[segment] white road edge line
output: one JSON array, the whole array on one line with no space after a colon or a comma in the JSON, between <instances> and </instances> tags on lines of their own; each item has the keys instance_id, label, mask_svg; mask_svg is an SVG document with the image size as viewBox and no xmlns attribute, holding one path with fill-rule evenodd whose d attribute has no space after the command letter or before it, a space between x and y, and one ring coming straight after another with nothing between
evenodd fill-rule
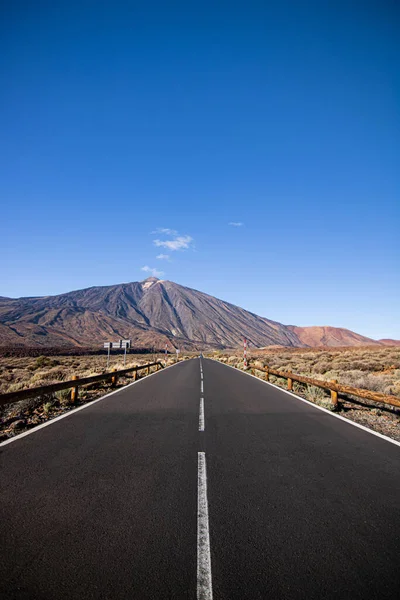
<instances>
[{"instance_id":1,"label":"white road edge line","mask_svg":"<svg viewBox=\"0 0 400 600\"><path fill-rule=\"evenodd\" d=\"M212 590L211 559L210 548L209 525L207 490L206 459L204 452L198 452L198 501L197 524L197 600L212 600L213 597Z\"/></svg>"},{"instance_id":2,"label":"white road edge line","mask_svg":"<svg viewBox=\"0 0 400 600\"><path fill-rule=\"evenodd\" d=\"M161 373L167 369L174 367L183 363L175 363L167 367L135 381L119 389L109 393L97 399L87 403L79 407L52 419L16 436L8 439L0 443L0 447L7 445L31 434L36 432L41 429L51 425L71 415L87 408L113 395L121 392L134 385L146 380L149 377Z\"/></svg>"},{"instance_id":3,"label":"white road edge line","mask_svg":"<svg viewBox=\"0 0 400 600\"><path fill-rule=\"evenodd\" d=\"M221 364L222 365L232 369L235 371L254 378L260 382L277 389L293 397L298 400L307 404L318 410L320 410L328 414L332 417L339 419L344 422L348 424L363 430L367 432L391 443L395 445L400 446L400 442L393 439L377 432L337 414L329 410L319 406L295 394L276 385L261 379L256 376L226 364L214 359L210 359Z\"/></svg>"},{"instance_id":4,"label":"white road edge line","mask_svg":"<svg viewBox=\"0 0 400 600\"><path fill-rule=\"evenodd\" d=\"M205 426L204 413L204 398L202 397L200 398L199 417L199 431L204 431Z\"/></svg>"}]
</instances>

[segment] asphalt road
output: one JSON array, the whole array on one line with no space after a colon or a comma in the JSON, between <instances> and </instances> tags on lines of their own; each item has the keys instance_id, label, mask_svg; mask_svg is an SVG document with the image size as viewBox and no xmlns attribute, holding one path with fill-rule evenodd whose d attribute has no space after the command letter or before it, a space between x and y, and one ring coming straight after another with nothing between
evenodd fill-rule
<instances>
[{"instance_id":1,"label":"asphalt road","mask_svg":"<svg viewBox=\"0 0 400 600\"><path fill-rule=\"evenodd\" d=\"M204 358L202 379L199 358L166 369L25 437L0 447L0 544L0 596L9 599L61 600L90 599L275 599L392 599L400 596L400 573L397 565L400 549L400 447L344 422L254 378Z\"/></svg>"}]
</instances>

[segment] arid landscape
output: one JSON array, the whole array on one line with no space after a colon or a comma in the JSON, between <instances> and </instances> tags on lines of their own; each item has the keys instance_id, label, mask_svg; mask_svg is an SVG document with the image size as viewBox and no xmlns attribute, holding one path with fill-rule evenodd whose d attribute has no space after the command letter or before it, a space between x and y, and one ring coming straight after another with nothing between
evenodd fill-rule
<instances>
[{"instance_id":1,"label":"arid landscape","mask_svg":"<svg viewBox=\"0 0 400 600\"><path fill-rule=\"evenodd\" d=\"M13 392L23 389L49 385L57 382L70 380L73 376L86 377L106 372L107 356L98 355L72 356L7 357L0 358L0 393ZM86 403L110 392L111 388L109 382L100 382L79 388L79 397L77 402L72 403L70 390L61 391L54 394L45 395L4 406L0 406L0 441L57 416L82 404ZM164 365L172 364L176 359L170 355L165 362L165 357L160 355L146 354L142 355L128 355L125 368L122 355L111 356L109 370L127 368L139 365L149 364L162 358ZM132 382L132 377L128 375L118 380L118 388Z\"/></svg>"},{"instance_id":2,"label":"arid landscape","mask_svg":"<svg viewBox=\"0 0 400 600\"><path fill-rule=\"evenodd\" d=\"M340 383L400 397L400 348L395 346L373 347L316 348L270 348L250 351L249 358L258 366L290 371L299 375L311 376L322 381L336 379ZM16 356L4 356L0 358L0 393L12 392L27 388L42 386L71 379L73 375L85 377L106 372L107 358L103 353L86 355ZM72 404L68 390L6 406L0 409L0 435L5 439L103 395L110 391L110 384L102 382L80 388L78 402ZM393 407L355 398L340 398L339 413L348 418L400 441L400 410ZM301 396L326 408L331 408L329 396L323 389L294 382L293 391ZM237 368L243 368L243 353L240 349L227 351L217 350L205 354ZM147 364L156 360L165 361L164 354L128 354L126 367ZM124 369L123 356L113 355L108 369ZM270 382L285 387L286 381L270 375ZM128 376L119 380L119 386L128 384L132 379ZM177 358L169 354L165 363L170 366ZM186 353L181 356L182 361L191 357L196 353Z\"/></svg>"},{"instance_id":3,"label":"arid landscape","mask_svg":"<svg viewBox=\"0 0 400 600\"><path fill-rule=\"evenodd\" d=\"M267 365L272 369L287 371L321 380L329 380L336 379L339 383L392 395L400 396L400 348L395 346L383 348L370 347L316 348L287 348L255 350L248 354L249 360L253 359L256 366L263 367ZM390 406L356 398L342 398L339 403L339 414L371 429L400 441L400 409ZM329 394L321 388L294 382L293 392L325 408L331 409ZM216 351L211 356L232 366L243 368L243 352L232 353ZM270 375L270 382L286 388L286 380Z\"/></svg>"},{"instance_id":4,"label":"arid landscape","mask_svg":"<svg viewBox=\"0 0 400 600\"><path fill-rule=\"evenodd\" d=\"M175 350L180 348L182 360L203 352L208 356L243 369L243 337L247 339L249 356L261 367L267 366L322 380L336 380L342 384L400 397L400 343L391 339L374 340L344 328L327 326L300 327L279 323L194 289L154 277L139 282L88 288L56 296L33 297L15 299L0 297L0 394L71 380L73 376L88 377L106 372L107 360L102 348L103 342L126 338L131 339L134 353L128 356L127 367L153 362L157 355L163 358L165 347L170 352L167 365L175 360ZM1 411L0 435L7 438L105 394L110 388L110 382L96 382L80 388L78 401L71 402L71 390L65 390L6 406ZM397 409L367 401L360 403L357 398L342 397L337 409L346 417L400 440L399 417ZM332 406L326 390L306 384L295 382L292 391L331 410ZM113 354L109 369L123 369L123 359L121 354ZM271 376L270 382L286 386L283 379ZM130 383L131 376L120 378L118 386Z\"/></svg>"}]
</instances>

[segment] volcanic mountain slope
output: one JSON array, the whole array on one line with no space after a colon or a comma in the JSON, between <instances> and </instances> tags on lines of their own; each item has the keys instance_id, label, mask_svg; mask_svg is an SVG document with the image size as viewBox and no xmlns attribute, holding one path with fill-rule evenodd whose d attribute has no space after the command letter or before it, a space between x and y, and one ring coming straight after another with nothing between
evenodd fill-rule
<instances>
[{"instance_id":1,"label":"volcanic mountain slope","mask_svg":"<svg viewBox=\"0 0 400 600\"><path fill-rule=\"evenodd\" d=\"M0 297L0 345L51 346L91 346L122 337L132 339L134 344L147 346L156 345L163 347L169 339L175 347L189 348L238 346L245 336L253 346L279 345L286 346L302 345L294 332L283 325L258 316L238 307L195 290L167 281L161 281L155 278L149 278L144 281L103 287L94 287L56 296L13 299Z\"/></svg>"},{"instance_id":2,"label":"volcanic mountain slope","mask_svg":"<svg viewBox=\"0 0 400 600\"><path fill-rule=\"evenodd\" d=\"M167 342L171 350L173 346L188 350L212 347L235 347L242 344L244 336L253 347L278 346L343 346L396 344L394 340L375 341L345 329L330 327L306 327L286 326L259 316L211 296L169 281L163 281L150 277L144 281L101 287L94 287L54 296L13 299L0 297L0 346L100 346L104 341L131 338L134 346L163 348Z\"/></svg>"},{"instance_id":3,"label":"volcanic mountain slope","mask_svg":"<svg viewBox=\"0 0 400 600\"><path fill-rule=\"evenodd\" d=\"M302 345L313 347L326 346L334 347L347 346L381 345L380 342L353 332L347 329L325 326L314 326L306 327L289 326L287 327L296 334Z\"/></svg>"}]
</instances>

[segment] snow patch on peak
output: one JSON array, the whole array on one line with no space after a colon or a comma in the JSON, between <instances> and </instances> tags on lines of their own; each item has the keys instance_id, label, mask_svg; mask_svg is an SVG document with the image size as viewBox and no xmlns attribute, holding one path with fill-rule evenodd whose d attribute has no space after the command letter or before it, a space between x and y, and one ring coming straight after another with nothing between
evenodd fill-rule
<instances>
[{"instance_id":1,"label":"snow patch on peak","mask_svg":"<svg viewBox=\"0 0 400 600\"><path fill-rule=\"evenodd\" d=\"M141 282L142 287L143 289L147 289L153 285L153 284L158 282L159 281L158 278L154 277L150 277L145 280Z\"/></svg>"}]
</instances>

